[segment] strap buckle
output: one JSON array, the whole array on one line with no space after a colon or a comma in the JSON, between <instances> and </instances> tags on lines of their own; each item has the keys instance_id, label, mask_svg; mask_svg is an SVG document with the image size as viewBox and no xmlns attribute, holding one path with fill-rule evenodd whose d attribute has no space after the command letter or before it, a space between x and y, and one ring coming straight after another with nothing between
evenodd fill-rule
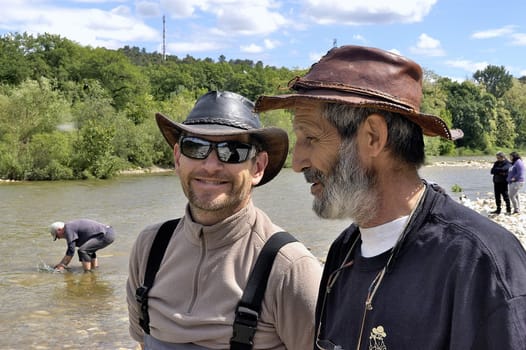
<instances>
[{"instance_id":1,"label":"strap buckle","mask_svg":"<svg viewBox=\"0 0 526 350\"><path fill-rule=\"evenodd\" d=\"M142 304L147 301L148 297L149 288L143 285L143 286L140 287L136 289L135 297L137 302L141 304Z\"/></svg>"},{"instance_id":2,"label":"strap buckle","mask_svg":"<svg viewBox=\"0 0 526 350\"><path fill-rule=\"evenodd\" d=\"M236 315L235 320L233 326L233 335L230 341L230 343L234 342L253 346L253 340L257 327L259 316L257 312L249 308L240 306L236 310Z\"/></svg>"}]
</instances>

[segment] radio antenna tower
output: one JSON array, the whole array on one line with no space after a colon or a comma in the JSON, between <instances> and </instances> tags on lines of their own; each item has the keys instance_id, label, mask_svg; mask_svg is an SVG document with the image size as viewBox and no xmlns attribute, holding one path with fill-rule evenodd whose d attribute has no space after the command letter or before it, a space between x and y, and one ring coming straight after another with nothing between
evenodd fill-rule
<instances>
[{"instance_id":1,"label":"radio antenna tower","mask_svg":"<svg viewBox=\"0 0 526 350\"><path fill-rule=\"evenodd\" d=\"M166 59L166 32L165 34L166 29L165 16L164 14L162 18L163 24L163 35L162 52L162 58L164 62Z\"/></svg>"}]
</instances>

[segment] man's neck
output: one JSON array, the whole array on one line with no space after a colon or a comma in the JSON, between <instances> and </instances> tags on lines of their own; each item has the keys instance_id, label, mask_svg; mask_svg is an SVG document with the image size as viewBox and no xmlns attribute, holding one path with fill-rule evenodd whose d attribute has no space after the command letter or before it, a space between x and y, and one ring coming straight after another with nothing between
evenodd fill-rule
<instances>
[{"instance_id":1,"label":"man's neck","mask_svg":"<svg viewBox=\"0 0 526 350\"><path fill-rule=\"evenodd\" d=\"M215 210L207 210L201 209L189 204L189 211L193 221L202 225L207 226L211 226L216 224L222 221L235 214L247 206L250 202L250 197L244 202L235 207L231 207Z\"/></svg>"},{"instance_id":2,"label":"man's neck","mask_svg":"<svg viewBox=\"0 0 526 350\"><path fill-rule=\"evenodd\" d=\"M379 195L378 198L378 209L376 215L368 222L359 226L364 227L371 227L378 226L410 214L415 207L422 193L426 187L416 171L413 173L390 173L380 178L377 187Z\"/></svg>"}]
</instances>

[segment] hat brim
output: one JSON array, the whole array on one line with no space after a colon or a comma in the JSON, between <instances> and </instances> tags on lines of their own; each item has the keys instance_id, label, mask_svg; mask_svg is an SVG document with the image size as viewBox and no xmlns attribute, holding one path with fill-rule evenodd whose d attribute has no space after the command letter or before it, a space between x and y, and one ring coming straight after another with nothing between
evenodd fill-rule
<instances>
[{"instance_id":1,"label":"hat brim","mask_svg":"<svg viewBox=\"0 0 526 350\"><path fill-rule=\"evenodd\" d=\"M255 108L256 112L263 112L276 109L287 109L294 110L297 103L300 103L305 100L318 100L322 102L347 104L358 107L375 108L400 113L421 127L424 135L431 136L440 136L449 140L455 140L463 137L463 132L458 129L449 129L443 120L436 116L418 112L409 107L387 101L383 99L372 96L356 95L349 93L342 94L341 92L327 89L317 89L313 90L309 90L299 93L278 95L274 96L260 96L255 104Z\"/></svg>"},{"instance_id":2,"label":"hat brim","mask_svg":"<svg viewBox=\"0 0 526 350\"><path fill-rule=\"evenodd\" d=\"M272 180L281 170L286 160L288 153L288 134L282 129L274 127L267 127L259 129L242 129L224 125L212 124L196 124L188 125L181 123L174 122L167 117L160 113L156 113L156 121L159 128L165 139L172 149L179 139L182 133L187 134L210 136L230 136L243 135L247 134L255 138L261 145L268 155L268 163L261 181L255 186L260 186Z\"/></svg>"}]
</instances>

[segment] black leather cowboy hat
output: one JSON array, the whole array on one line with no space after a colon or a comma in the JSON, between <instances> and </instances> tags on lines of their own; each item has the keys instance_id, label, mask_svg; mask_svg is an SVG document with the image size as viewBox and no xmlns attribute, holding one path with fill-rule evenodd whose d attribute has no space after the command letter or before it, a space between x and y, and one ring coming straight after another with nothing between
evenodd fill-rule
<instances>
[{"instance_id":1,"label":"black leather cowboy hat","mask_svg":"<svg viewBox=\"0 0 526 350\"><path fill-rule=\"evenodd\" d=\"M368 107L391 111L402 114L422 128L424 134L430 136L440 136L446 139L453 140L463 137L463 131L456 129L450 130L444 121L436 116L419 112L422 95L422 69L417 63L399 55L376 48L349 45L331 49L318 63L313 64L305 76L293 78L288 87L297 93L272 96L260 96L256 102L256 111L260 112L274 109L294 109L295 104L305 99L347 104L359 107Z\"/></svg>"},{"instance_id":2,"label":"black leather cowboy hat","mask_svg":"<svg viewBox=\"0 0 526 350\"><path fill-rule=\"evenodd\" d=\"M200 97L183 123L174 122L160 113L156 113L156 120L162 134L172 149L179 140L181 133L208 136L219 136L249 134L257 140L268 154L269 160L262 179L257 187L267 183L279 173L286 159L288 152L288 135L284 130L274 127L262 127L258 114L254 112L254 103L241 95L226 91L211 91Z\"/></svg>"}]
</instances>

